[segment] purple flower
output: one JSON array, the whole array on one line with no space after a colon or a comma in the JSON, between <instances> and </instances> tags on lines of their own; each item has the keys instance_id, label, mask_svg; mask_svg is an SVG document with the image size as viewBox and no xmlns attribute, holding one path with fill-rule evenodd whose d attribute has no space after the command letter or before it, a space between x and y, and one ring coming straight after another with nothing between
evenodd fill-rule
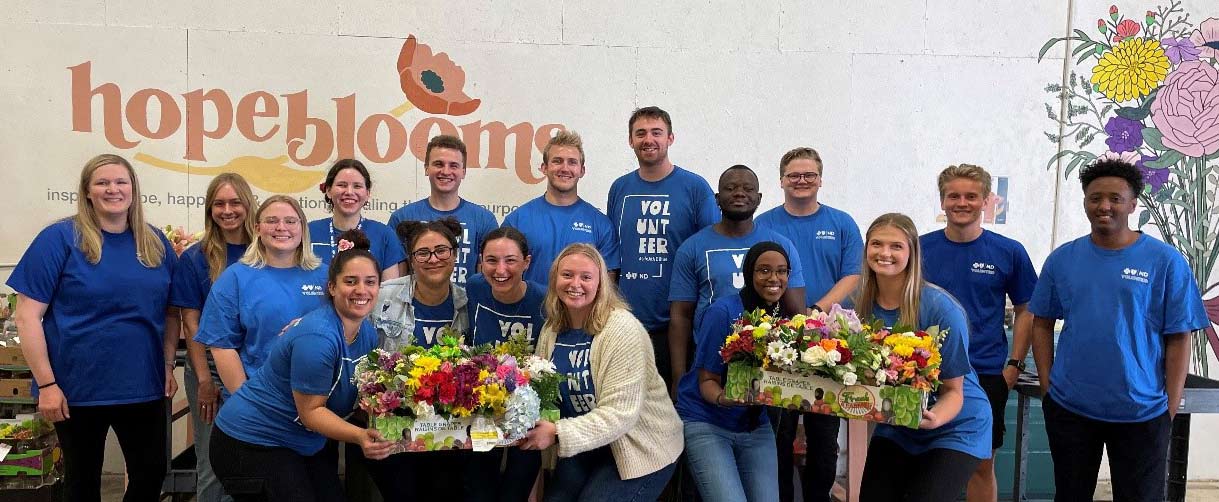
<instances>
[{"instance_id":1,"label":"purple flower","mask_svg":"<svg viewBox=\"0 0 1219 502\"><path fill-rule=\"evenodd\" d=\"M1150 188L1150 194L1156 194L1168 180L1170 172L1168 168L1155 169L1147 167L1146 163L1158 160L1158 157L1143 156L1136 164L1136 166L1142 174L1145 182Z\"/></svg>"},{"instance_id":2,"label":"purple flower","mask_svg":"<svg viewBox=\"0 0 1219 502\"><path fill-rule=\"evenodd\" d=\"M1134 151L1140 147L1143 142L1142 132L1143 125L1141 122L1128 119L1118 116L1113 116L1106 124L1104 128L1109 137L1105 140L1110 150L1117 153Z\"/></svg>"},{"instance_id":3,"label":"purple flower","mask_svg":"<svg viewBox=\"0 0 1219 502\"><path fill-rule=\"evenodd\" d=\"M1174 66L1184 61L1198 60L1200 51L1189 38L1183 37L1180 38L1166 37L1161 40L1161 44L1167 57Z\"/></svg>"}]
</instances>

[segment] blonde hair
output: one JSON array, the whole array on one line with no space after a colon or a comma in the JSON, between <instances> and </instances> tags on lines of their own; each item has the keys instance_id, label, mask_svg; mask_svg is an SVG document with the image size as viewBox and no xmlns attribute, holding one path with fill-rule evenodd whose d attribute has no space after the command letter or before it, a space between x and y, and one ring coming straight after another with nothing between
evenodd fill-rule
<instances>
[{"instance_id":1,"label":"blonde hair","mask_svg":"<svg viewBox=\"0 0 1219 502\"><path fill-rule=\"evenodd\" d=\"M866 248L874 231L884 227L893 227L905 234L909 249L909 257L905 272L905 280L902 288L898 324L917 329L921 290L924 284L922 269L921 250L917 230L913 222L908 216L898 213L887 213L877 218L868 228L864 239ZM861 272L861 277L855 304L857 312L861 319L869 320L874 317L872 310L878 295L878 288L876 275L867 262L866 253Z\"/></svg>"},{"instance_id":2,"label":"blonde hair","mask_svg":"<svg viewBox=\"0 0 1219 502\"><path fill-rule=\"evenodd\" d=\"M549 163L549 153L551 148L556 146L569 147L573 147L580 153L580 164L584 166L585 160L585 153L583 147L581 135L573 131L561 130L549 140L543 150L543 159L544 163Z\"/></svg>"},{"instance_id":3,"label":"blonde hair","mask_svg":"<svg viewBox=\"0 0 1219 502\"><path fill-rule=\"evenodd\" d=\"M938 188L941 200L945 195L946 185L954 179L963 178L972 180L981 184L983 192L981 197L985 198L990 195L992 179L990 174L983 168L979 166L970 164L960 164L958 165L951 165L943 170L938 177Z\"/></svg>"},{"instance_id":4,"label":"blonde hair","mask_svg":"<svg viewBox=\"0 0 1219 502\"><path fill-rule=\"evenodd\" d=\"M780 163L780 175L785 174L788 164L793 161L799 159L808 159L815 162L818 170L818 174L823 174L823 164L818 152L812 148L806 147L798 147L789 151L782 156Z\"/></svg>"},{"instance_id":5,"label":"blonde hair","mask_svg":"<svg viewBox=\"0 0 1219 502\"><path fill-rule=\"evenodd\" d=\"M95 264L100 263L103 240L96 210L88 194L93 175L97 169L109 165L119 165L125 168L130 178L131 184L130 205L127 212L127 225L133 234L136 246L137 259L146 267L153 268L160 266L166 251L166 246L160 235L145 222L138 179L132 165L123 157L112 154L101 154L90 159L82 169L77 197L77 214L72 217L78 247L90 263Z\"/></svg>"},{"instance_id":6,"label":"blonde hair","mask_svg":"<svg viewBox=\"0 0 1219 502\"><path fill-rule=\"evenodd\" d=\"M286 195L273 195L261 203L255 215L255 221L261 221L261 216L265 210L273 204L278 203L288 204L292 207L300 221L301 229L301 241L295 253L295 259L296 265L306 270L313 270L320 266L320 259L312 253L308 225L304 212L296 199ZM252 242L241 259L241 263L257 268L262 268L267 264L266 254L266 245L262 242L260 233L255 233Z\"/></svg>"},{"instance_id":7,"label":"blonde hair","mask_svg":"<svg viewBox=\"0 0 1219 502\"><path fill-rule=\"evenodd\" d=\"M237 197L245 208L245 217L242 227L243 239L245 243L250 243L257 232L255 225L255 200L250 187L241 175L234 173L222 173L214 178L207 187L205 202L204 235L199 245L209 267L209 279L214 283L226 267L227 245L222 231L212 217L211 212L219 190L226 185L233 189Z\"/></svg>"},{"instance_id":8,"label":"blonde hair","mask_svg":"<svg viewBox=\"0 0 1219 502\"><path fill-rule=\"evenodd\" d=\"M629 310L628 306L612 283L603 258L596 248L586 243L576 243L566 246L554 261L550 269L547 292L543 304L546 317L544 327L556 332L571 327L571 318L565 304L559 299L557 284L559 262L568 256L578 254L589 258L599 270L599 285L588 318L585 323L584 330L591 335L595 335L603 329L613 311L618 309Z\"/></svg>"}]
</instances>

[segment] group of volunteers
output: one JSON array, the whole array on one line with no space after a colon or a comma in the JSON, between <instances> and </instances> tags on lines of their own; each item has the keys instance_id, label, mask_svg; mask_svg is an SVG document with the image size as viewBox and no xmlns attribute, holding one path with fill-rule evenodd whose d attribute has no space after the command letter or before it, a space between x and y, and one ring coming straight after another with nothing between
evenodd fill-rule
<instances>
[{"instance_id":1,"label":"group of volunteers","mask_svg":"<svg viewBox=\"0 0 1219 502\"><path fill-rule=\"evenodd\" d=\"M546 193L522 205L499 224L488 210L459 196L468 155L460 138L440 134L427 144L424 164L430 195L395 211L386 225L361 214L374 185L368 170L358 159L336 161L320 186L333 215L310 223L295 198L277 194L258 201L241 175L219 174L207 186L203 238L178 256L161 232L146 222L136 172L126 159L110 154L93 157L81 172L76 214L50 224L34 239L7 282L20 296L15 315L42 416L55 423L63 453L67 497L74 501L98 501L106 435L114 429L129 473L125 501L156 501L167 467L167 399L178 390L172 369L180 336L188 341L185 388L190 401L198 460L197 500L343 501L338 444L345 443L345 465L368 473L385 500L523 501L535 490L546 449L558 454L541 490L545 501L653 501L662 496L710 501L792 501L796 490L793 444L800 421L807 439L806 461L797 475L803 501L828 501L835 476L840 418L731 401L723 393L726 368L719 352L735 318L756 307L785 317L841 305L886 325L945 328L939 386L917 429L878 424L868 448L861 501L906 501L997 500L993 454L1003 444L1005 403L1031 347L1040 377L1058 500L1091 500L1104 447L1108 449L1115 495L1120 500L1162 500L1170 421L1181 398L1191 331L1208 326L1193 274L1178 251L1128 225L1144 183L1138 168L1118 160L1100 159L1080 173L1091 232L1054 250L1038 276L1022 244L981 227L992 178L982 167L965 164L945 168L936 180L947 226L920 236L909 216L888 212L861 230L848 212L819 203L823 161L813 148L792 148L777 163L784 203L755 217L763 190L753 169L736 164L721 172L715 191L704 177L673 164L667 153L675 137L669 113L649 106L630 114L627 136L639 166L611 184L605 214L578 195L586 160L580 135L560 130L541 150ZM563 376L559 421L541 421L514 446L481 453L464 450L398 454L355 408L354 366L373 349L432 345L446 326L458 330L469 344L497 343L523 333ZM1003 318L1009 300L1016 310L1010 345Z\"/></svg>"}]
</instances>

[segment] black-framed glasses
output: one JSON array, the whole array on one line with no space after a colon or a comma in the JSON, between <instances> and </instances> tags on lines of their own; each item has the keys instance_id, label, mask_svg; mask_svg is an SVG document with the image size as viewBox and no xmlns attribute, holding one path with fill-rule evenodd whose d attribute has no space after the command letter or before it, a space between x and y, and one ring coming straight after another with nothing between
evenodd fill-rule
<instances>
[{"instance_id":1,"label":"black-framed glasses","mask_svg":"<svg viewBox=\"0 0 1219 502\"><path fill-rule=\"evenodd\" d=\"M815 182L820 179L820 174L815 172L797 173L794 172L784 175L788 181L793 183L805 180L809 182Z\"/></svg>"},{"instance_id":2,"label":"black-framed glasses","mask_svg":"<svg viewBox=\"0 0 1219 502\"><path fill-rule=\"evenodd\" d=\"M755 269L755 275L764 278L768 278L773 276L784 277L789 276L790 270L787 268L772 269L768 267Z\"/></svg>"},{"instance_id":3,"label":"black-framed glasses","mask_svg":"<svg viewBox=\"0 0 1219 502\"><path fill-rule=\"evenodd\" d=\"M425 263L429 261L432 256L434 256L441 261L449 259L453 254L453 248L448 246L438 246L430 250L426 248L416 250L410 254L416 263Z\"/></svg>"}]
</instances>

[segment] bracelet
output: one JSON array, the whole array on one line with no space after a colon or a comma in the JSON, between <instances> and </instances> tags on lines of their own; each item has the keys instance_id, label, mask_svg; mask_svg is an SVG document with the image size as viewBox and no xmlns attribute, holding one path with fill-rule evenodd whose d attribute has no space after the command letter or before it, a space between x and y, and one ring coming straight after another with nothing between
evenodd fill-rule
<instances>
[{"instance_id":1,"label":"bracelet","mask_svg":"<svg viewBox=\"0 0 1219 502\"><path fill-rule=\"evenodd\" d=\"M56 381L51 381L51 382L44 384L38 385L38 389L40 390L45 389L51 386L57 385Z\"/></svg>"}]
</instances>

